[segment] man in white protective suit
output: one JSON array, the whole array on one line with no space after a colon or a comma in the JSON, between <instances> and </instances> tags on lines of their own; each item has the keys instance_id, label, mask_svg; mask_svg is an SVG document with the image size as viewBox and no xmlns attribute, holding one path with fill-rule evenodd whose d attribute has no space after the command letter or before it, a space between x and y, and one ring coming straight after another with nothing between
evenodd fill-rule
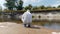
<instances>
[{"instance_id":1,"label":"man in white protective suit","mask_svg":"<svg viewBox=\"0 0 60 34\"><path fill-rule=\"evenodd\" d=\"M27 10L22 16L22 21L25 27L27 26L30 27L32 22L32 13L31 15L30 10Z\"/></svg>"}]
</instances>

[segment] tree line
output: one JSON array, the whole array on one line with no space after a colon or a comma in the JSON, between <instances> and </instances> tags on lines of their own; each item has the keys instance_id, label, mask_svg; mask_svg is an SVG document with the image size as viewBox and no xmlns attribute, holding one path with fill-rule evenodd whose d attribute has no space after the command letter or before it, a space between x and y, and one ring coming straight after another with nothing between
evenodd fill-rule
<instances>
[{"instance_id":1,"label":"tree line","mask_svg":"<svg viewBox=\"0 0 60 34\"><path fill-rule=\"evenodd\" d=\"M12 9L15 8L18 10L22 10L23 8L23 2L24 1L20 0L17 2L17 0L4 0L8 3L3 4L10 10L14 10Z\"/></svg>"},{"instance_id":2,"label":"tree line","mask_svg":"<svg viewBox=\"0 0 60 34\"><path fill-rule=\"evenodd\" d=\"M21 0L17 1L19 0L4 0L7 2L4 4L5 8L6 6L8 10L14 10L12 9L23 10L28 10L26 9L33 10L43 9L47 9L56 8L60 8L60 5L56 7L48 6L40 5L42 6L32 6L31 4L27 5L29 6L23 7L23 3L25 3ZM1 5L0 8L1 10Z\"/></svg>"},{"instance_id":3,"label":"tree line","mask_svg":"<svg viewBox=\"0 0 60 34\"><path fill-rule=\"evenodd\" d=\"M28 10L26 9L34 10L45 9L51 9L58 8L56 9L60 8L60 5L59 5L56 7L52 6L54 7L50 6L43 6L45 5L37 6L33 6L30 4L23 9Z\"/></svg>"}]
</instances>

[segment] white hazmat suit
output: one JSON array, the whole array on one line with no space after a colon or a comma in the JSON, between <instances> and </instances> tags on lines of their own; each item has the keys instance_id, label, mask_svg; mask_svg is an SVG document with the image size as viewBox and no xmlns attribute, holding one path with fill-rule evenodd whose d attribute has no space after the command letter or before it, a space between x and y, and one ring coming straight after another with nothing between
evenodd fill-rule
<instances>
[{"instance_id":1,"label":"white hazmat suit","mask_svg":"<svg viewBox=\"0 0 60 34\"><path fill-rule=\"evenodd\" d=\"M22 21L25 27L26 27L27 24L29 28L30 27L32 22L32 15L28 9L22 16Z\"/></svg>"}]
</instances>

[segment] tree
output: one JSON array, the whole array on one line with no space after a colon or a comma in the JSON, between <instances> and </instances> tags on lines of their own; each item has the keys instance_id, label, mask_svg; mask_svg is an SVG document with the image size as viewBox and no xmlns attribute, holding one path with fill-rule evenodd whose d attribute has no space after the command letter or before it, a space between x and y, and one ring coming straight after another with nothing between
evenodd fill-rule
<instances>
[{"instance_id":1,"label":"tree","mask_svg":"<svg viewBox=\"0 0 60 34\"><path fill-rule=\"evenodd\" d=\"M39 7L42 9L44 9L46 7L43 5Z\"/></svg>"},{"instance_id":2,"label":"tree","mask_svg":"<svg viewBox=\"0 0 60 34\"><path fill-rule=\"evenodd\" d=\"M32 5L30 3L29 5L25 7L25 10L30 9L28 10L32 10Z\"/></svg>"},{"instance_id":3,"label":"tree","mask_svg":"<svg viewBox=\"0 0 60 34\"><path fill-rule=\"evenodd\" d=\"M56 8L60 8L60 4L59 6Z\"/></svg>"},{"instance_id":4,"label":"tree","mask_svg":"<svg viewBox=\"0 0 60 34\"><path fill-rule=\"evenodd\" d=\"M26 10L30 8L27 6L23 8Z\"/></svg>"},{"instance_id":5,"label":"tree","mask_svg":"<svg viewBox=\"0 0 60 34\"><path fill-rule=\"evenodd\" d=\"M33 6L33 10L39 9L38 8L36 5L34 8Z\"/></svg>"},{"instance_id":6,"label":"tree","mask_svg":"<svg viewBox=\"0 0 60 34\"><path fill-rule=\"evenodd\" d=\"M47 5L46 9L52 8L54 7L48 6Z\"/></svg>"},{"instance_id":7,"label":"tree","mask_svg":"<svg viewBox=\"0 0 60 34\"><path fill-rule=\"evenodd\" d=\"M32 10L32 6L33 5L29 4L29 10Z\"/></svg>"},{"instance_id":8,"label":"tree","mask_svg":"<svg viewBox=\"0 0 60 34\"><path fill-rule=\"evenodd\" d=\"M19 4L17 8L18 10L22 10L23 8L23 1L21 0L19 2Z\"/></svg>"},{"instance_id":9,"label":"tree","mask_svg":"<svg viewBox=\"0 0 60 34\"><path fill-rule=\"evenodd\" d=\"M0 11L2 11L2 7L0 5Z\"/></svg>"},{"instance_id":10,"label":"tree","mask_svg":"<svg viewBox=\"0 0 60 34\"><path fill-rule=\"evenodd\" d=\"M57 7L52 7L55 8Z\"/></svg>"},{"instance_id":11,"label":"tree","mask_svg":"<svg viewBox=\"0 0 60 34\"><path fill-rule=\"evenodd\" d=\"M15 6L15 1L17 0L4 0L8 3L5 3L5 5L9 10L13 10L13 9Z\"/></svg>"}]
</instances>

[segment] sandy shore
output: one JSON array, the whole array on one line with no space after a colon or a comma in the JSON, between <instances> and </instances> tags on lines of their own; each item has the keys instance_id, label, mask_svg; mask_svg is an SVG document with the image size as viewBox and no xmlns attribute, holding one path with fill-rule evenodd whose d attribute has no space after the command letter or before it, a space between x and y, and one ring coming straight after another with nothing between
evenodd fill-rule
<instances>
[{"instance_id":1,"label":"sandy shore","mask_svg":"<svg viewBox=\"0 0 60 34\"><path fill-rule=\"evenodd\" d=\"M41 26L34 25L33 27L33 24L31 28L27 28L22 25L23 24L19 24L8 22L2 22L4 23L0 23L0 34L52 34L52 32L60 32L60 31L58 31L47 29Z\"/></svg>"}]
</instances>

